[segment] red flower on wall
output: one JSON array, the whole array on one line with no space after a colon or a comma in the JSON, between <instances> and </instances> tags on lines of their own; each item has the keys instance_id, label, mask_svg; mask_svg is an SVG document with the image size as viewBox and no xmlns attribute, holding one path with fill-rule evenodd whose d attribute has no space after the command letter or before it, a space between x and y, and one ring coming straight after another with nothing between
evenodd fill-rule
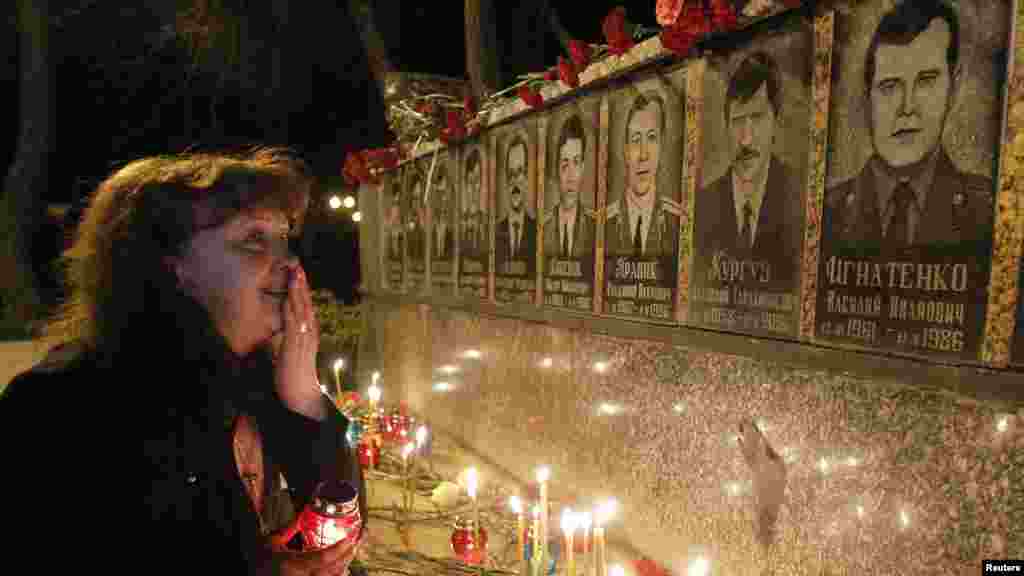
<instances>
[{"instance_id":1,"label":"red flower on wall","mask_svg":"<svg viewBox=\"0 0 1024 576\"><path fill-rule=\"evenodd\" d=\"M518 94L519 98L530 107L535 108L542 106L544 101L543 96L538 92L531 89L528 85L525 84L519 87Z\"/></svg>"},{"instance_id":2,"label":"red flower on wall","mask_svg":"<svg viewBox=\"0 0 1024 576\"><path fill-rule=\"evenodd\" d=\"M690 4L685 7L678 21L672 26L663 29L659 37L664 48L671 51L677 55L683 56L687 54L696 42L711 31L710 24L702 7Z\"/></svg>"},{"instance_id":3,"label":"red flower on wall","mask_svg":"<svg viewBox=\"0 0 1024 576\"><path fill-rule=\"evenodd\" d=\"M678 19L682 11L685 0L657 0L656 7L656 18L658 23L662 26L666 27L674 25Z\"/></svg>"},{"instance_id":4,"label":"red flower on wall","mask_svg":"<svg viewBox=\"0 0 1024 576\"><path fill-rule=\"evenodd\" d=\"M454 109L447 112L447 127L441 130L439 138L444 144L452 141L456 142L464 138L466 134L466 128L463 115L463 111Z\"/></svg>"},{"instance_id":5,"label":"red flower on wall","mask_svg":"<svg viewBox=\"0 0 1024 576\"><path fill-rule=\"evenodd\" d=\"M559 78L559 72L556 66L552 68L547 70L546 70L544 74L543 79L550 82L557 81Z\"/></svg>"},{"instance_id":6,"label":"red flower on wall","mask_svg":"<svg viewBox=\"0 0 1024 576\"><path fill-rule=\"evenodd\" d=\"M571 59L578 73L584 71L590 63L592 56L592 47L588 43L572 38L569 42L569 50Z\"/></svg>"},{"instance_id":7,"label":"red flower on wall","mask_svg":"<svg viewBox=\"0 0 1024 576\"><path fill-rule=\"evenodd\" d=\"M572 88L578 87L579 83L577 71L572 61L567 60L562 57L559 57L558 71L561 81Z\"/></svg>"},{"instance_id":8,"label":"red flower on wall","mask_svg":"<svg viewBox=\"0 0 1024 576\"><path fill-rule=\"evenodd\" d=\"M385 147L381 148L371 149L363 151L363 158L368 167L383 170L389 170L397 167L399 159L399 150L394 147Z\"/></svg>"},{"instance_id":9,"label":"red flower on wall","mask_svg":"<svg viewBox=\"0 0 1024 576\"><path fill-rule=\"evenodd\" d=\"M788 8L794 8L802 5L803 0L783 0L784 6Z\"/></svg>"},{"instance_id":10,"label":"red flower on wall","mask_svg":"<svg viewBox=\"0 0 1024 576\"><path fill-rule=\"evenodd\" d=\"M464 99L464 109L466 117L471 117L476 116L477 112L476 104L474 99L472 95L466 95Z\"/></svg>"},{"instance_id":11,"label":"red flower on wall","mask_svg":"<svg viewBox=\"0 0 1024 576\"><path fill-rule=\"evenodd\" d=\"M626 11L624 7L618 6L610 12L605 18L602 24L602 29L609 48L609 52L616 55L621 55L626 53L634 46L634 42L627 30L626 21Z\"/></svg>"},{"instance_id":12,"label":"red flower on wall","mask_svg":"<svg viewBox=\"0 0 1024 576\"><path fill-rule=\"evenodd\" d=\"M730 0L712 0L710 13L712 26L717 30L726 31L734 29L737 25L737 15L734 6Z\"/></svg>"},{"instance_id":13,"label":"red flower on wall","mask_svg":"<svg viewBox=\"0 0 1024 576\"><path fill-rule=\"evenodd\" d=\"M347 184L351 186L356 186L363 183L372 181L373 177L369 167L366 162L365 155L361 152L350 152L346 156L343 165L343 176Z\"/></svg>"}]
</instances>

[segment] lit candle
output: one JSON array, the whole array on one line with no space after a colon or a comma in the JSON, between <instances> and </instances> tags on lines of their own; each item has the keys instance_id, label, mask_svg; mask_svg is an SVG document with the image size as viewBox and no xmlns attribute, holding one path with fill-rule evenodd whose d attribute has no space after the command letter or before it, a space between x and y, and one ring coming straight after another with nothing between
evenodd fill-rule
<instances>
[{"instance_id":1,"label":"lit candle","mask_svg":"<svg viewBox=\"0 0 1024 576\"><path fill-rule=\"evenodd\" d=\"M610 576L626 576L625 568L621 565L617 564L612 566L610 572Z\"/></svg>"},{"instance_id":2,"label":"lit candle","mask_svg":"<svg viewBox=\"0 0 1024 576\"><path fill-rule=\"evenodd\" d=\"M410 483L409 456L413 453L415 446L411 441L404 446L402 451L403 465L405 480L405 485L408 501L406 506L407 510L411 510L414 505L414 494L411 488Z\"/></svg>"},{"instance_id":3,"label":"lit candle","mask_svg":"<svg viewBox=\"0 0 1024 576\"><path fill-rule=\"evenodd\" d=\"M517 517L517 559L519 566L519 572L520 576L527 576L528 572L525 562L525 538L526 527L524 511L522 503L518 496L511 496L509 500L510 507Z\"/></svg>"},{"instance_id":4,"label":"lit candle","mask_svg":"<svg viewBox=\"0 0 1024 576\"><path fill-rule=\"evenodd\" d=\"M533 536L531 560L537 568L536 573L544 573L540 568L540 512L540 508L539 504L535 504L532 509L533 521Z\"/></svg>"},{"instance_id":5,"label":"lit candle","mask_svg":"<svg viewBox=\"0 0 1024 576\"><path fill-rule=\"evenodd\" d=\"M617 504L614 499L609 499L598 506L595 512L594 523L595 521L594 531L595 559L597 576L608 576L606 544L605 537L605 526L614 514Z\"/></svg>"},{"instance_id":6,"label":"lit candle","mask_svg":"<svg viewBox=\"0 0 1024 576\"><path fill-rule=\"evenodd\" d=\"M466 471L466 486L468 495L472 501L475 524L478 537L481 528L480 521L480 514L477 495L478 485L478 476L477 471L473 466ZM475 541L479 542L479 538Z\"/></svg>"},{"instance_id":7,"label":"lit candle","mask_svg":"<svg viewBox=\"0 0 1024 576\"><path fill-rule=\"evenodd\" d=\"M540 528L538 537L540 541L539 557L541 561L542 573L546 573L547 561L548 523L549 516L548 487L548 481L550 478L550 468L543 466L536 470L536 475L539 486L540 504Z\"/></svg>"},{"instance_id":8,"label":"lit candle","mask_svg":"<svg viewBox=\"0 0 1024 576\"><path fill-rule=\"evenodd\" d=\"M379 377L379 373L374 371L373 378L373 382L368 390L368 395L370 402L370 409L371 413L376 414L377 410L377 406L381 397L381 389L376 383Z\"/></svg>"},{"instance_id":9,"label":"lit candle","mask_svg":"<svg viewBox=\"0 0 1024 576\"><path fill-rule=\"evenodd\" d=\"M344 358L339 357L335 361L333 365L333 369L336 385L336 389L337 393L340 397L342 386L341 388L339 372L344 368Z\"/></svg>"},{"instance_id":10,"label":"lit candle","mask_svg":"<svg viewBox=\"0 0 1024 576\"><path fill-rule=\"evenodd\" d=\"M575 513L569 508L565 508L562 513L561 527L565 537L566 549L566 576L576 576L576 572L574 546L574 533L578 523L578 519Z\"/></svg>"},{"instance_id":11,"label":"lit candle","mask_svg":"<svg viewBox=\"0 0 1024 576\"><path fill-rule=\"evenodd\" d=\"M592 576L591 571L594 565L591 547L591 538L592 514L588 511L579 515L579 523L583 536L583 571L585 576Z\"/></svg>"}]
</instances>

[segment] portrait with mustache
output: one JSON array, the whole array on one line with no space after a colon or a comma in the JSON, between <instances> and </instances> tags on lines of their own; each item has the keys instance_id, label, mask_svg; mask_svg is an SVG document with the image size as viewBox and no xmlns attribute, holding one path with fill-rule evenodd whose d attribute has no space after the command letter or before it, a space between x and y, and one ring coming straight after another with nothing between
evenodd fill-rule
<instances>
[{"instance_id":1,"label":"portrait with mustache","mask_svg":"<svg viewBox=\"0 0 1024 576\"><path fill-rule=\"evenodd\" d=\"M712 262L718 257L768 264L769 274L758 280L758 288L791 291L796 285L801 233L799 214L801 184L796 172L774 153L776 146L785 147L784 135L779 125L783 94L778 67L773 57L764 51L756 51L745 56L728 79L724 96L724 121L731 162L725 174L696 192L694 248L698 283L709 275ZM791 142L790 147L806 149L806 142Z\"/></svg>"},{"instance_id":2,"label":"portrait with mustache","mask_svg":"<svg viewBox=\"0 0 1024 576\"><path fill-rule=\"evenodd\" d=\"M501 263L512 261L526 261L527 276L532 276L536 259L536 243L537 227L536 218L531 215L527 206L529 190L528 171L528 148L524 138L517 134L510 141L506 150L503 179L503 190L508 200L508 211L498 224L495 232L496 246L496 262L500 269Z\"/></svg>"},{"instance_id":3,"label":"portrait with mustache","mask_svg":"<svg viewBox=\"0 0 1024 576\"><path fill-rule=\"evenodd\" d=\"M986 242L992 237L993 180L959 170L943 147L942 137L961 76L960 60L961 32L958 14L948 3L940 0L907 0L884 15L873 34L865 58L863 96L873 154L858 174L827 191L823 226L824 242L835 241L838 246L891 254L912 248Z\"/></svg>"}]
</instances>

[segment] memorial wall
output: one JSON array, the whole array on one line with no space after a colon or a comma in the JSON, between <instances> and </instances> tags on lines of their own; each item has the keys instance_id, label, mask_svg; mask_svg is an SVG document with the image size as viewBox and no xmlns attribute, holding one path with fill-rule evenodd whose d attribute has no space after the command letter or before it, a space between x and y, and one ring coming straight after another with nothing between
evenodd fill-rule
<instances>
[{"instance_id":1,"label":"memorial wall","mask_svg":"<svg viewBox=\"0 0 1024 576\"><path fill-rule=\"evenodd\" d=\"M646 556L682 575L694 553L715 558L715 574L978 574L983 558L1024 557L1024 324L1019 290L1024 222L1016 165L1023 150L1024 92L1010 46L1016 7L1008 0L915 1L869 0L841 10L824 4L782 12L702 45L690 59L668 56L654 40L635 49L651 56L599 74L575 90L555 89L539 110L509 103L475 139L425 152L361 191L367 211L360 231L369 324L362 351L422 417L525 482L539 460L553 465L553 489L568 498L602 492L618 497L626 512L608 536L617 556ZM442 365L458 367L443 392L434 388Z\"/></svg>"}]
</instances>

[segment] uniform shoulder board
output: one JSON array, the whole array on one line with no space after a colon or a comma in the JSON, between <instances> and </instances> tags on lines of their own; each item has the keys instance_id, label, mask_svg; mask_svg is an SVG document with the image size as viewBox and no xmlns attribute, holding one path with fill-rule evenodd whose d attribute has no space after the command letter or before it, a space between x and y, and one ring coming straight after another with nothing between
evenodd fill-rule
<instances>
[{"instance_id":1,"label":"uniform shoulder board","mask_svg":"<svg viewBox=\"0 0 1024 576\"><path fill-rule=\"evenodd\" d=\"M963 180L963 187L955 193L952 198L955 206L959 201L962 206L973 200L977 199L991 203L994 193L994 182L989 178L975 174L965 173Z\"/></svg>"},{"instance_id":2,"label":"uniform shoulder board","mask_svg":"<svg viewBox=\"0 0 1024 576\"><path fill-rule=\"evenodd\" d=\"M606 214L606 218L610 219L618 216L620 212L619 201L616 201L611 204L607 205L605 209Z\"/></svg>"}]
</instances>

